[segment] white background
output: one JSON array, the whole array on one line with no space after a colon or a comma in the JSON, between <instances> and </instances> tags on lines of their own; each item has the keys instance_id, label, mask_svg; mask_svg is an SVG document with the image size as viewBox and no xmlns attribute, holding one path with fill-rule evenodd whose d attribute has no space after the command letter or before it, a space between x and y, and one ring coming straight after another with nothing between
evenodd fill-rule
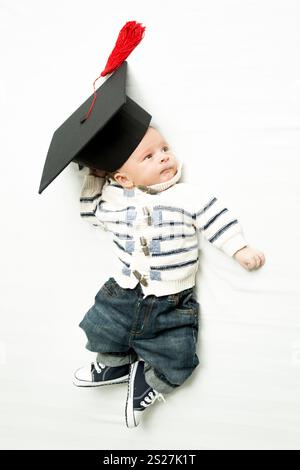
<instances>
[{"instance_id":1,"label":"white background","mask_svg":"<svg viewBox=\"0 0 300 470\"><path fill-rule=\"evenodd\" d=\"M0 447L6 449L260 449L299 448L300 426L299 204L300 90L299 39L300 5L296 0L222 1L94 1L90 0L22 1L0 0L1 214L1 243L0 352L1 402ZM259 271L247 272L235 261L207 243L203 247L196 291L201 307L201 328L198 353L201 364L185 384L166 398L166 404L158 402L146 412L142 423L137 429L127 430L124 419L126 385L84 390L72 385L73 370L96 357L85 349L86 338L78 323L93 303L95 295L108 276L112 267L110 243L105 233L99 233L79 218L79 197L83 175L73 163L39 196L38 189L45 158L53 132L92 92L92 83L104 67L122 26L131 19L146 25L145 37L129 58L128 94L148 110L184 165L183 181L198 183L205 191L218 193L239 218L249 244L266 253L266 265Z\"/></svg>"}]
</instances>

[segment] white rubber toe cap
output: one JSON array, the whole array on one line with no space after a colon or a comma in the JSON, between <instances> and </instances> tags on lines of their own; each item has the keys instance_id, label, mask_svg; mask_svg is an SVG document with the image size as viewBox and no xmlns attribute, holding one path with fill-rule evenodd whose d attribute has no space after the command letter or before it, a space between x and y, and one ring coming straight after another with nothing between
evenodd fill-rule
<instances>
[{"instance_id":1,"label":"white rubber toe cap","mask_svg":"<svg viewBox=\"0 0 300 470\"><path fill-rule=\"evenodd\" d=\"M92 381L91 366L89 365L90 366L85 366L80 368L75 371L74 376L77 380L82 381Z\"/></svg>"}]
</instances>

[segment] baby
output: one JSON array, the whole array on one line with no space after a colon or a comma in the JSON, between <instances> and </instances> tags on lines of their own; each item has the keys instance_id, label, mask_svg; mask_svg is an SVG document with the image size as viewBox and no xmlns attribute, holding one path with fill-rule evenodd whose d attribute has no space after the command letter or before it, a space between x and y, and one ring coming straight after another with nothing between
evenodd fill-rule
<instances>
[{"instance_id":1,"label":"baby","mask_svg":"<svg viewBox=\"0 0 300 470\"><path fill-rule=\"evenodd\" d=\"M215 195L204 198L198 185L178 182L181 175L181 163L177 160L165 139L154 127L149 127L136 149L119 169L113 173L92 169L85 177L80 199L81 216L89 222L111 233L120 268L115 275L107 280L96 295L94 304L85 315L79 325L84 331L88 340L86 348L97 353L96 359L90 364L77 370L74 375L74 384L78 386L98 386L128 382L125 412L126 424L129 428L137 426L145 409L181 385L192 373L199 363L196 351L197 346L199 319L199 304L194 294L195 277L198 266L199 235L201 235L226 254L233 257L247 270L257 269L266 262L262 252L248 245L239 222Z\"/></svg>"}]
</instances>

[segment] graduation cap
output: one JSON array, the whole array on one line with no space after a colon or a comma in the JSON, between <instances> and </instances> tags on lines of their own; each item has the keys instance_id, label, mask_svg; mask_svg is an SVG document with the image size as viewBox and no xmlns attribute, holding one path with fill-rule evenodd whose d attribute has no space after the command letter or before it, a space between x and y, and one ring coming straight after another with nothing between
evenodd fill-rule
<instances>
[{"instance_id":1,"label":"graduation cap","mask_svg":"<svg viewBox=\"0 0 300 470\"><path fill-rule=\"evenodd\" d=\"M142 140L150 124L152 116L126 94L126 81L127 63L122 57L117 66L111 66L116 70L112 74L92 95L54 132L47 155L40 184L39 194L63 171L70 162L77 162L80 167L85 166L113 172L122 166ZM111 68L106 65L105 74L110 72ZM130 54L127 44L126 56ZM128 22L125 26L129 24L134 22Z\"/></svg>"}]
</instances>

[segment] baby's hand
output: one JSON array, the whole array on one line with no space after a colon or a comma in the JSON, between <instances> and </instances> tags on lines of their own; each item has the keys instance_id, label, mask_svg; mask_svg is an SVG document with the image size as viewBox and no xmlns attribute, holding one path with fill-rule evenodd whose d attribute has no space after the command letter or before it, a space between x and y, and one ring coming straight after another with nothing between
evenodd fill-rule
<instances>
[{"instance_id":1,"label":"baby's hand","mask_svg":"<svg viewBox=\"0 0 300 470\"><path fill-rule=\"evenodd\" d=\"M260 251L249 246L247 246L237 251L234 255L235 258L244 268L249 270L256 269L262 266L265 262L265 258L264 254Z\"/></svg>"}]
</instances>

